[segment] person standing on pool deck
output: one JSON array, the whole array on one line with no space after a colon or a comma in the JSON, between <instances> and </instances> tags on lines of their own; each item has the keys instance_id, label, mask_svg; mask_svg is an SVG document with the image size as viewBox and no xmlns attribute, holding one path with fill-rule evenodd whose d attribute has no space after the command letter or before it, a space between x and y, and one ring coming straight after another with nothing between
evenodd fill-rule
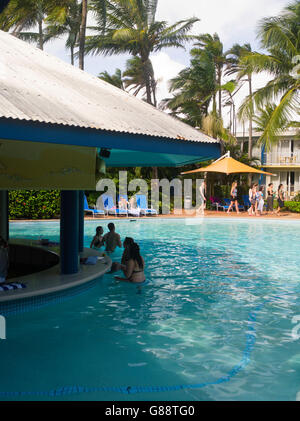
<instances>
[{"instance_id":1,"label":"person standing on pool deck","mask_svg":"<svg viewBox=\"0 0 300 421\"><path fill-rule=\"evenodd\" d=\"M273 187L273 183L269 183L271 184L268 184L267 193L267 210L268 214L270 211L273 215L274 212L273 210L274 196Z\"/></svg>"},{"instance_id":2,"label":"person standing on pool deck","mask_svg":"<svg viewBox=\"0 0 300 421\"><path fill-rule=\"evenodd\" d=\"M235 180L232 184L230 195L231 198L231 202L227 212L228 214L233 206L234 204L235 206L237 214L239 214L239 211L237 197L237 183Z\"/></svg>"},{"instance_id":3,"label":"person standing on pool deck","mask_svg":"<svg viewBox=\"0 0 300 421\"><path fill-rule=\"evenodd\" d=\"M206 187L206 182L204 179L200 186L199 190L200 194L199 198L200 204L199 208L197 209L197 213L198 213L203 216L204 216L204 210L206 206L206 199L205 195Z\"/></svg>"},{"instance_id":4,"label":"person standing on pool deck","mask_svg":"<svg viewBox=\"0 0 300 421\"><path fill-rule=\"evenodd\" d=\"M259 215L261 216L263 213L264 202L263 191L263 186L260 186L259 189L257 196L258 202L257 206L258 214Z\"/></svg>"},{"instance_id":5,"label":"person standing on pool deck","mask_svg":"<svg viewBox=\"0 0 300 421\"><path fill-rule=\"evenodd\" d=\"M257 215L257 204L258 204L256 196L257 194L257 190L258 184L256 183L254 183L252 187L251 204L252 211L252 215Z\"/></svg>"},{"instance_id":6,"label":"person standing on pool deck","mask_svg":"<svg viewBox=\"0 0 300 421\"><path fill-rule=\"evenodd\" d=\"M250 206L248 210L249 217L250 216L254 215L252 204L251 205L252 195L254 183L252 183L249 189L248 195L249 197Z\"/></svg>"},{"instance_id":7,"label":"person standing on pool deck","mask_svg":"<svg viewBox=\"0 0 300 421\"><path fill-rule=\"evenodd\" d=\"M117 246L121 248L122 246L120 235L115 232L115 227L114 223L109 223L108 226L109 232L105 234L103 238L103 242L106 246L106 247L105 251L109 252L113 252Z\"/></svg>"},{"instance_id":8,"label":"person standing on pool deck","mask_svg":"<svg viewBox=\"0 0 300 421\"><path fill-rule=\"evenodd\" d=\"M283 184L280 184L278 188L278 208L276 212L277 216L278 215L280 211L284 206L284 195Z\"/></svg>"}]
</instances>

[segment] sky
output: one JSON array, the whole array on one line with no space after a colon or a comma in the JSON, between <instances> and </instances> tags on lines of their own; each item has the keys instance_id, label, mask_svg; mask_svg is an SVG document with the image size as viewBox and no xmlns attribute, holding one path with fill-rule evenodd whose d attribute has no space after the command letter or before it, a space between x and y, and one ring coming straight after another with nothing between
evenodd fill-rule
<instances>
[{"instance_id":1,"label":"sky","mask_svg":"<svg viewBox=\"0 0 300 421\"><path fill-rule=\"evenodd\" d=\"M218 34L224 46L224 52L235 43L243 44L250 43L253 50L258 51L260 47L256 35L257 24L263 17L277 16L290 1L287 0L172 0L159 0L156 17L157 20L164 20L171 24L177 21L195 16L201 20L194 25L192 32L196 34L205 33ZM153 65L156 79L159 79L157 98L160 100L169 96L168 91L168 81L177 75L181 70L189 65L190 58L189 53L190 45L184 49L165 49L161 52L152 54L151 58ZM126 60L131 56L123 55L105 57L101 55L96 56L86 56L85 61L85 70L95 76L105 70L113 74L116 68L125 69ZM45 50L69 62L69 53L65 50L63 39L45 45ZM269 78L267 74L255 76L253 80L254 90L265 85ZM245 85L236 96L236 105L239 106L247 94L247 86ZM227 111L224 112L224 122L228 123Z\"/></svg>"}]
</instances>

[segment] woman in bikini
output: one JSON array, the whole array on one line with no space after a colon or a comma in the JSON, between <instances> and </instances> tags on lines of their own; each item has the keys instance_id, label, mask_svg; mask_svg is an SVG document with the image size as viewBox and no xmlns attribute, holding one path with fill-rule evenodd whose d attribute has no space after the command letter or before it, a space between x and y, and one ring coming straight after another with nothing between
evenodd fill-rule
<instances>
[{"instance_id":1,"label":"woman in bikini","mask_svg":"<svg viewBox=\"0 0 300 421\"><path fill-rule=\"evenodd\" d=\"M278 204L278 210L277 208L276 214L279 215L280 211L284 206L284 195L283 184L280 184L278 188L278 199L277 197Z\"/></svg>"},{"instance_id":2,"label":"woman in bikini","mask_svg":"<svg viewBox=\"0 0 300 421\"><path fill-rule=\"evenodd\" d=\"M101 248L99 247L103 246L103 233L104 231L102 227L100 226L99 225L96 229L96 233L90 245L90 248Z\"/></svg>"},{"instance_id":3,"label":"woman in bikini","mask_svg":"<svg viewBox=\"0 0 300 421\"><path fill-rule=\"evenodd\" d=\"M232 184L230 195L231 199L231 202L229 207L227 213L229 213L232 207L235 205L236 211L238 215L239 213L239 211L237 197L237 183L235 180Z\"/></svg>"},{"instance_id":4,"label":"woman in bikini","mask_svg":"<svg viewBox=\"0 0 300 421\"><path fill-rule=\"evenodd\" d=\"M273 183L271 183L268 185L267 192L267 210L268 214L270 211L273 215L274 212L273 210L274 194L273 187Z\"/></svg>"},{"instance_id":5,"label":"woman in bikini","mask_svg":"<svg viewBox=\"0 0 300 421\"><path fill-rule=\"evenodd\" d=\"M110 273L112 273L118 271L122 269L122 266L126 266L126 264L130 258L130 248L134 243L134 242L133 238L129 237L126 237L123 242L124 251L123 252L121 260L121 263L117 262L113 262L112 264Z\"/></svg>"},{"instance_id":6,"label":"woman in bikini","mask_svg":"<svg viewBox=\"0 0 300 421\"><path fill-rule=\"evenodd\" d=\"M145 281L145 276L144 272L145 264L143 257L140 254L140 250L138 244L133 243L129 249L128 259L125 264L121 265L121 268L126 278L115 276L115 279L135 283L141 283Z\"/></svg>"}]
</instances>

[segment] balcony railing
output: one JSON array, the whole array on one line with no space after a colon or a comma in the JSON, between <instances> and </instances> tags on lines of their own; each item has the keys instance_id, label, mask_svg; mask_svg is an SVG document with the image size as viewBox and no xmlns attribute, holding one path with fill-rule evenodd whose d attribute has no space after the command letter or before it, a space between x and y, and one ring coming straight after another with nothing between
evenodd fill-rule
<instances>
[{"instance_id":1,"label":"balcony railing","mask_svg":"<svg viewBox=\"0 0 300 421\"><path fill-rule=\"evenodd\" d=\"M300 166L300 158L299 153L294 153L290 155L276 154L278 155L268 155L266 152L264 155L264 163L265 165L276 166Z\"/></svg>"}]
</instances>

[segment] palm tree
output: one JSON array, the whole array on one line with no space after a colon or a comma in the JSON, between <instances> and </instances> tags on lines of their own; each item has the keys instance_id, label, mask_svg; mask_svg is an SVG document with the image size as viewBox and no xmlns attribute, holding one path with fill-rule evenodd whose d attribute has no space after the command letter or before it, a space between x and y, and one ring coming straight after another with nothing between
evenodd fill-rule
<instances>
[{"instance_id":1,"label":"palm tree","mask_svg":"<svg viewBox=\"0 0 300 421\"><path fill-rule=\"evenodd\" d=\"M67 49L70 49L71 63L74 66L75 48L78 42L81 20L81 5L76 1L78 0L73 0L73 2L69 4L68 8L57 10L52 13L46 20L48 24L45 33L45 40L56 38L67 34L66 44L65 45Z\"/></svg>"},{"instance_id":2,"label":"palm tree","mask_svg":"<svg viewBox=\"0 0 300 421\"><path fill-rule=\"evenodd\" d=\"M85 52L96 54L103 53L107 55L126 53L139 57L141 61L141 66L145 83L146 97L146 102L154 106L156 102L155 95L155 90L156 84L154 80L154 76L152 64L150 58L151 53L156 52L168 47L172 47L183 48L183 44L188 38L188 33L192 27L199 19L193 18L182 20L170 26L164 21L155 21L158 0L106 0L106 27L103 31L102 19L102 8L98 13L99 7L97 1L93 2L93 11L100 16L100 25L91 29L98 31L97 35L87 36ZM153 166L153 178L158 178L157 168Z\"/></svg>"},{"instance_id":3,"label":"palm tree","mask_svg":"<svg viewBox=\"0 0 300 421\"><path fill-rule=\"evenodd\" d=\"M125 90L123 77L124 75L118 67L113 75L110 75L107 71L101 72L98 76L99 79L103 80L108 83L109 83L114 86L119 88L120 89Z\"/></svg>"},{"instance_id":4,"label":"palm tree","mask_svg":"<svg viewBox=\"0 0 300 421\"><path fill-rule=\"evenodd\" d=\"M43 50L44 43L49 40L49 38L45 39L45 33L43 25L46 16L56 11L58 7L63 7L71 1L69 0L11 0L9 4L1 15L0 18L0 28L5 31L12 30L12 34L29 42L35 42L39 48ZM30 32L29 30L37 25L39 30L36 32Z\"/></svg>"},{"instance_id":5,"label":"palm tree","mask_svg":"<svg viewBox=\"0 0 300 421\"><path fill-rule=\"evenodd\" d=\"M208 114L208 109L211 101L215 96L215 92L216 88L214 63L208 56L196 54L192 58L189 67L184 69L174 78L170 82L170 92L173 93L173 97L164 99L161 104L161 108L167 108L171 110L171 114L181 119L185 122L195 127L201 127L202 123L202 118Z\"/></svg>"},{"instance_id":6,"label":"palm tree","mask_svg":"<svg viewBox=\"0 0 300 421\"><path fill-rule=\"evenodd\" d=\"M154 101L151 94L153 90L153 70L150 58L151 53L159 51L164 48L169 47L182 47L183 42L188 39L187 34L194 24L199 19L195 18L179 21L169 27L165 21L156 21L155 18L158 0L106 0L106 13L107 27L103 33L103 25L92 28L98 32L98 35L88 36L86 42L86 52L96 54L103 53L107 55L129 53L140 58L144 75L147 102L153 105ZM98 14L98 5L93 2L93 11Z\"/></svg>"},{"instance_id":7,"label":"palm tree","mask_svg":"<svg viewBox=\"0 0 300 421\"><path fill-rule=\"evenodd\" d=\"M197 41L194 45L196 46L191 52L192 55L205 55L210 58L213 62L215 67L216 83L218 88L218 112L221 119L222 117L222 89L221 91L224 64L226 64L226 56L223 50L223 45L217 33L213 35L207 34L202 34L195 37Z\"/></svg>"},{"instance_id":8,"label":"palm tree","mask_svg":"<svg viewBox=\"0 0 300 421\"><path fill-rule=\"evenodd\" d=\"M249 43L242 45L238 44L234 44L226 53L227 59L227 68L224 75L231 75L235 74L238 83L243 84L245 80L248 82L249 90L249 97L252 98L252 76L253 70L251 66L246 64L242 61L243 57L247 56L252 52L251 45ZM252 156L252 129L253 109L253 105L250 101L249 118L249 127L248 156L250 160Z\"/></svg>"},{"instance_id":9,"label":"palm tree","mask_svg":"<svg viewBox=\"0 0 300 421\"><path fill-rule=\"evenodd\" d=\"M243 57L241 62L243 66L250 66L255 73L267 72L274 78L263 87L257 90L246 98L239 111L239 115L241 119L248 119L252 114L252 102L256 110L275 102L276 104L265 123L264 129L259 139L259 143L270 149L271 145L278 141L278 133L282 126L283 121L292 121L295 113L299 113L299 93L300 85L299 70L295 69L295 63L300 55L300 2L298 0L285 8L280 16L267 18L263 19L259 24L258 33L262 47L268 52L265 54L256 52Z\"/></svg>"}]
</instances>

